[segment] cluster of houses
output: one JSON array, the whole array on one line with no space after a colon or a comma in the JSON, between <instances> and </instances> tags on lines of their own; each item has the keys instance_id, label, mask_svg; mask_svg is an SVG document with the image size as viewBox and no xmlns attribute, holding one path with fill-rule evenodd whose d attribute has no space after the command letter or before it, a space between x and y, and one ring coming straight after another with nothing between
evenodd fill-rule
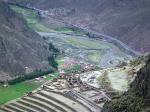
<instances>
[{"instance_id":1,"label":"cluster of houses","mask_svg":"<svg viewBox=\"0 0 150 112\"><path fill-rule=\"evenodd\" d=\"M66 59L65 62L61 67L62 68L67 68L76 64L78 64L76 60L72 59L68 58L70 59Z\"/></svg>"}]
</instances>

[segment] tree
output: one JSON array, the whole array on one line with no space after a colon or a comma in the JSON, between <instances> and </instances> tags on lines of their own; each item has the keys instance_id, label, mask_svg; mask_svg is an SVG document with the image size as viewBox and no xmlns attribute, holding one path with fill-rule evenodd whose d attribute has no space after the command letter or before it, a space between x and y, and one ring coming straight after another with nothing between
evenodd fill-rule
<instances>
[{"instance_id":1,"label":"tree","mask_svg":"<svg viewBox=\"0 0 150 112\"><path fill-rule=\"evenodd\" d=\"M54 56L49 56L48 58L49 66L50 64L53 68L57 69L58 68L58 64L55 60Z\"/></svg>"}]
</instances>

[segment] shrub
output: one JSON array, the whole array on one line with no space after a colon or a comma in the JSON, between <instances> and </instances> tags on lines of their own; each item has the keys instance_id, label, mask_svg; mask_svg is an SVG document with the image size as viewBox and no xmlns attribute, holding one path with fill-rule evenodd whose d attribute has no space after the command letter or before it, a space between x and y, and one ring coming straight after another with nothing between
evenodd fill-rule
<instances>
[{"instance_id":1,"label":"shrub","mask_svg":"<svg viewBox=\"0 0 150 112\"><path fill-rule=\"evenodd\" d=\"M48 58L49 66L50 64L53 68L57 69L58 68L58 64L55 60L54 56L49 56Z\"/></svg>"}]
</instances>

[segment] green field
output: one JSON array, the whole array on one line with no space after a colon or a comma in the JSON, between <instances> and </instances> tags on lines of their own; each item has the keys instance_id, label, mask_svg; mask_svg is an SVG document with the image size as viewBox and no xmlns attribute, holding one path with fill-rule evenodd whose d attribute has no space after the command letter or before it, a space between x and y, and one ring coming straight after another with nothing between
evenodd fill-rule
<instances>
[{"instance_id":1,"label":"green field","mask_svg":"<svg viewBox=\"0 0 150 112\"><path fill-rule=\"evenodd\" d=\"M40 32L50 32L53 30L47 27L42 24L39 17L38 12L36 12L36 11L25 8L23 8L16 6L12 5L10 6L15 12L20 13L21 13L27 22L28 26L33 29Z\"/></svg>"},{"instance_id":2,"label":"green field","mask_svg":"<svg viewBox=\"0 0 150 112\"><path fill-rule=\"evenodd\" d=\"M57 27L59 28L55 28L54 30L59 32L66 33L72 33L75 32L73 33L80 36L85 35L85 33L81 31L77 30L72 30L71 28L61 27Z\"/></svg>"},{"instance_id":3,"label":"green field","mask_svg":"<svg viewBox=\"0 0 150 112\"><path fill-rule=\"evenodd\" d=\"M102 51L95 51L93 52L88 54L88 59L93 62L97 64L99 63L102 57L105 53Z\"/></svg>"},{"instance_id":4,"label":"green field","mask_svg":"<svg viewBox=\"0 0 150 112\"><path fill-rule=\"evenodd\" d=\"M0 86L0 105L5 103L11 100L18 98L22 96L26 93L32 91L37 88L38 88L40 84L36 83L33 82L33 83L30 81L25 81L27 82L22 82L15 85L11 85L8 87L4 87Z\"/></svg>"},{"instance_id":5,"label":"green field","mask_svg":"<svg viewBox=\"0 0 150 112\"><path fill-rule=\"evenodd\" d=\"M4 104L10 101L21 97L29 92L30 92L36 89L42 85L44 83L49 80L51 80L59 75L58 72L54 72L56 73L52 73L53 76L46 75L44 79L40 82L35 80L35 79L22 82L18 83L14 85L10 85L7 87L0 86L0 105Z\"/></svg>"},{"instance_id":6,"label":"green field","mask_svg":"<svg viewBox=\"0 0 150 112\"><path fill-rule=\"evenodd\" d=\"M79 38L72 37L65 39L65 42L68 44L70 44L76 47L86 49L109 49L110 47L111 46L107 43L106 43L99 41L93 39L92 42L90 39L84 38Z\"/></svg>"},{"instance_id":7,"label":"green field","mask_svg":"<svg viewBox=\"0 0 150 112\"><path fill-rule=\"evenodd\" d=\"M69 32L73 32L73 30L72 29L63 27L58 27L60 28L55 28L55 31L61 32L65 32L64 33L66 32L67 34Z\"/></svg>"}]
</instances>

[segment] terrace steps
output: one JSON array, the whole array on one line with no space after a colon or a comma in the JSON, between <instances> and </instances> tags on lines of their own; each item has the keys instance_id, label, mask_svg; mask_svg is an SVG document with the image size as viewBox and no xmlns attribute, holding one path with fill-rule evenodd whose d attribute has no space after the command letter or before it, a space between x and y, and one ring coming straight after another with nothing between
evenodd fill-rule
<instances>
[{"instance_id":1,"label":"terrace steps","mask_svg":"<svg viewBox=\"0 0 150 112\"><path fill-rule=\"evenodd\" d=\"M44 95L48 98L52 98L50 97L53 96L55 97L55 100L64 99L65 103L64 101L64 104L69 105L71 106L69 107L71 107L76 111L81 111L79 108L82 108L82 111L85 111L88 112L92 110L88 108L89 107L85 105L78 101L65 96L61 93L59 93L52 91L47 90L44 90L38 94Z\"/></svg>"},{"instance_id":2,"label":"terrace steps","mask_svg":"<svg viewBox=\"0 0 150 112\"><path fill-rule=\"evenodd\" d=\"M67 103L66 105L67 100L65 100L65 102L60 101L60 97L59 99L57 98L52 97L50 93L48 91L46 94L46 91L41 91L43 92L39 92L39 94L47 98L48 99L50 99L59 104L63 106L61 107L64 107L70 110L68 111L71 112L76 112L76 110L68 105ZM73 102L73 101L72 100L72 102Z\"/></svg>"},{"instance_id":3,"label":"terrace steps","mask_svg":"<svg viewBox=\"0 0 150 112\"><path fill-rule=\"evenodd\" d=\"M50 106L52 105L49 105L46 103L38 99L33 96L31 97L22 98L25 100L35 104L41 107L46 109L46 112L58 112L54 110L54 107Z\"/></svg>"},{"instance_id":4,"label":"terrace steps","mask_svg":"<svg viewBox=\"0 0 150 112\"><path fill-rule=\"evenodd\" d=\"M13 110L6 107L1 107L0 110L0 112L2 111L3 112L16 112L14 111Z\"/></svg>"},{"instance_id":5,"label":"terrace steps","mask_svg":"<svg viewBox=\"0 0 150 112\"><path fill-rule=\"evenodd\" d=\"M13 102L15 103L10 103L13 105L23 110L23 112L36 112L36 110L30 107L24 105L18 102Z\"/></svg>"},{"instance_id":6,"label":"terrace steps","mask_svg":"<svg viewBox=\"0 0 150 112\"><path fill-rule=\"evenodd\" d=\"M44 108L42 108L42 107L31 102L27 101L23 99L20 100L22 104L23 103L25 105L35 109L37 112L45 112L48 111Z\"/></svg>"},{"instance_id":7,"label":"terrace steps","mask_svg":"<svg viewBox=\"0 0 150 112\"><path fill-rule=\"evenodd\" d=\"M75 98L69 97L64 94L60 92L54 91L47 89L49 90L43 90L33 94L31 96L27 96L22 98L19 100L3 106L3 107L0 108L0 112L1 112L2 109L2 112L81 112L79 111L88 112L92 112L92 111L88 106L88 104L83 104L82 101L78 100Z\"/></svg>"},{"instance_id":8,"label":"terrace steps","mask_svg":"<svg viewBox=\"0 0 150 112\"><path fill-rule=\"evenodd\" d=\"M10 104L8 105L5 106L5 107L10 109L14 111L21 112L23 112L23 110L17 107Z\"/></svg>"},{"instance_id":9,"label":"terrace steps","mask_svg":"<svg viewBox=\"0 0 150 112\"><path fill-rule=\"evenodd\" d=\"M65 102L62 102L66 105L67 105L73 109L75 109L71 111L80 111L91 112L92 111L88 106L90 105L84 104L83 105L82 101L79 101L74 98L71 98L66 96L62 93L55 91L48 90L44 90L38 93L48 98L49 99L57 100L62 99L64 99ZM82 110L79 109L83 108L82 109ZM51 97L52 96L54 97Z\"/></svg>"},{"instance_id":10,"label":"terrace steps","mask_svg":"<svg viewBox=\"0 0 150 112\"><path fill-rule=\"evenodd\" d=\"M56 108L57 110L57 112L65 112L72 111L62 105L50 99L43 96L44 95L37 94L36 97L41 101L47 102L48 104Z\"/></svg>"},{"instance_id":11,"label":"terrace steps","mask_svg":"<svg viewBox=\"0 0 150 112\"><path fill-rule=\"evenodd\" d=\"M78 100L75 98L73 97L75 96L71 97L66 97L68 96L60 92L48 90L44 90L50 92L64 96L66 98L68 98L74 101L79 103L84 107L90 111L91 111L90 107L86 104L86 106L83 102L82 104L82 101Z\"/></svg>"}]
</instances>

